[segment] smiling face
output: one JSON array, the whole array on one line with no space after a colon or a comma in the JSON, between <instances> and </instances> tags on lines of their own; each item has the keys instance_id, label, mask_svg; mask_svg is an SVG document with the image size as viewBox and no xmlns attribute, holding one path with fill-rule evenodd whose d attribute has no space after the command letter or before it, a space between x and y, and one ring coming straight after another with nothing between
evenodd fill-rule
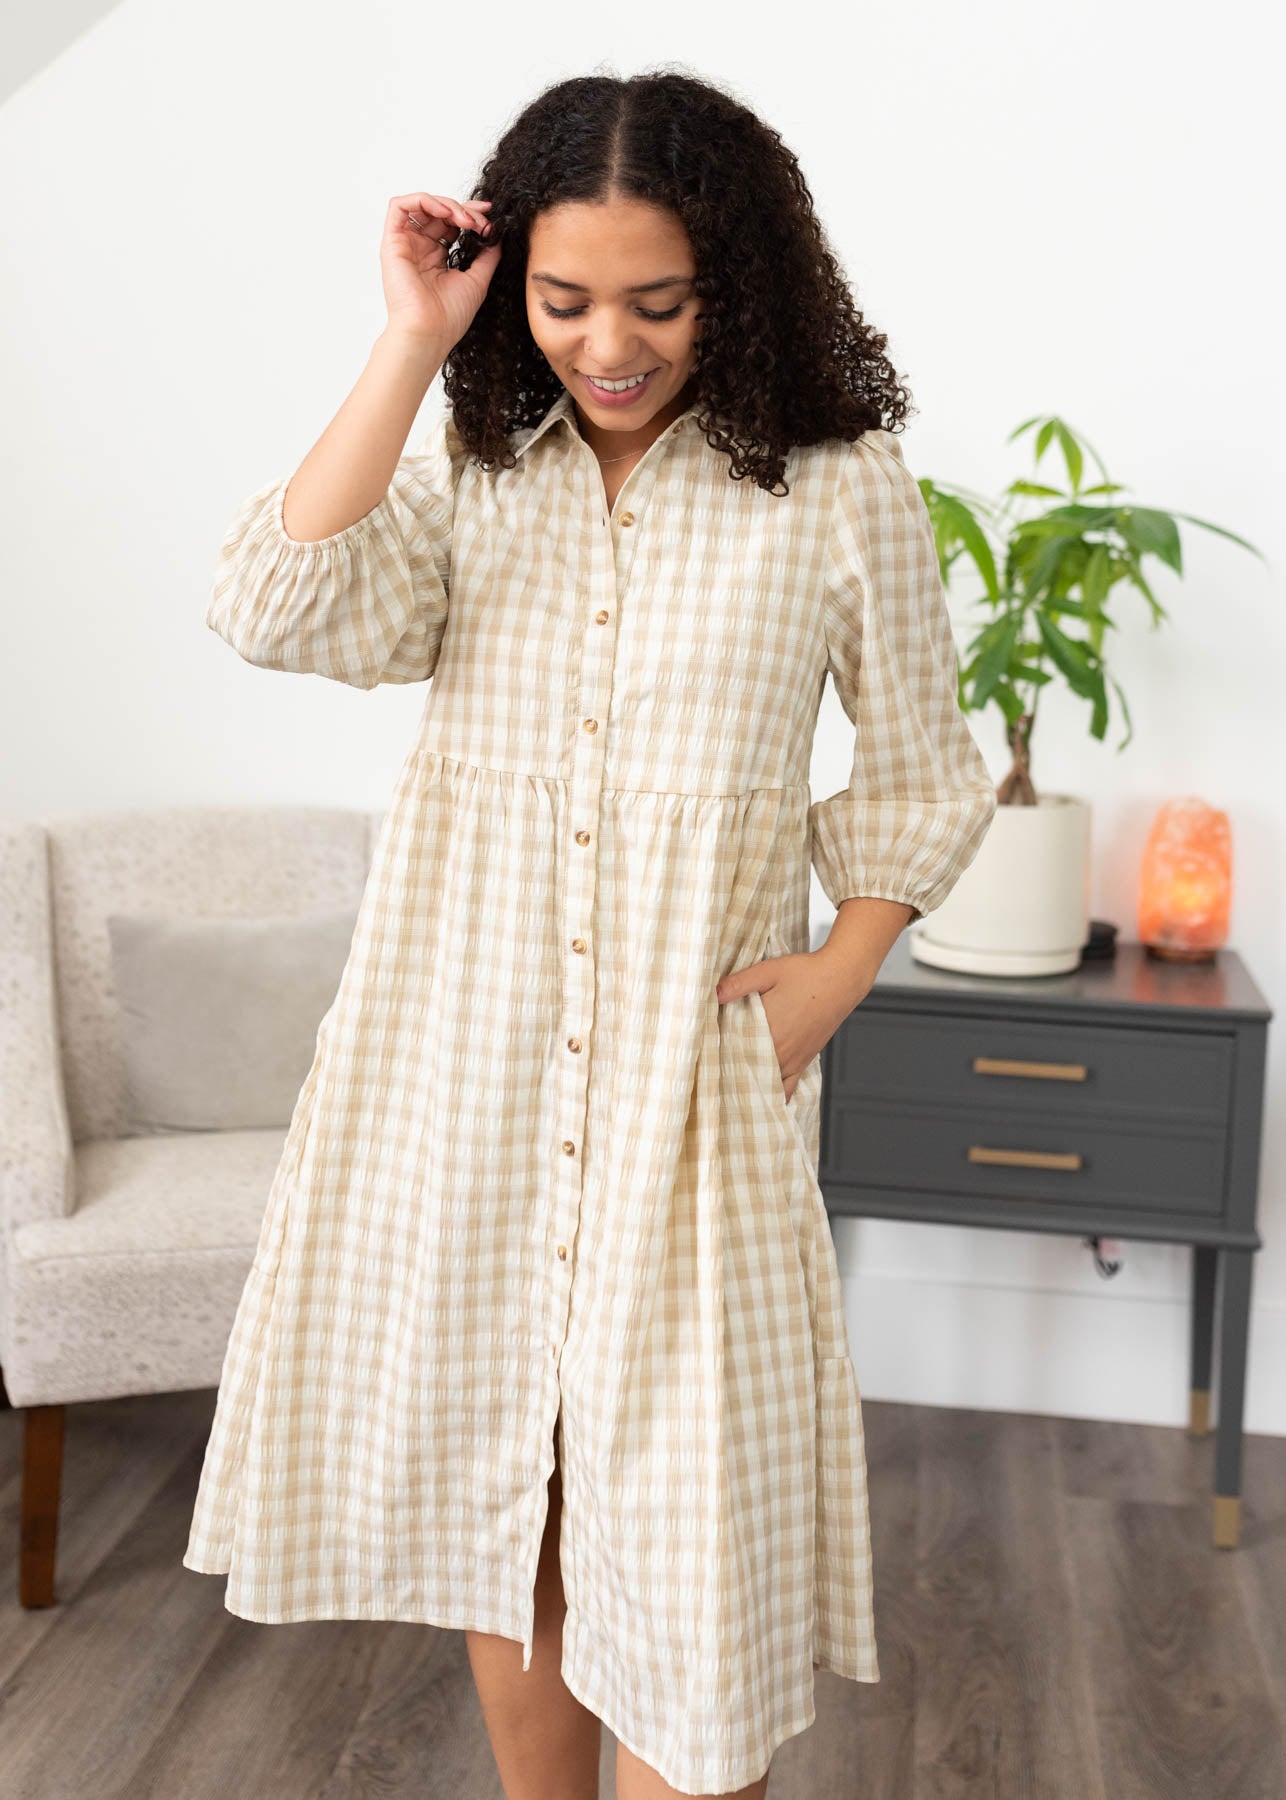
<instances>
[{"instance_id":1,"label":"smiling face","mask_svg":"<svg viewBox=\"0 0 1286 1800\"><path fill-rule=\"evenodd\" d=\"M526 283L527 316L534 340L575 401L583 436L601 446L606 438L623 452L646 445L693 401L690 379L696 362L700 304L693 288L696 265L688 235L676 215L638 200L616 199L603 203L564 203L539 213L531 226ZM612 384L640 375L647 379L618 393L595 384L595 377Z\"/></svg>"}]
</instances>

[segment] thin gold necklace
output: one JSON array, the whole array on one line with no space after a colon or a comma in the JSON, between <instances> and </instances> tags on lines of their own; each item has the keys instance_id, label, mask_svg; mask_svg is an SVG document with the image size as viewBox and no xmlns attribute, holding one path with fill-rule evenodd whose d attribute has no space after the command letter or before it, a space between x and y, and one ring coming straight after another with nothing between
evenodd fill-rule
<instances>
[{"instance_id":1,"label":"thin gold necklace","mask_svg":"<svg viewBox=\"0 0 1286 1800\"><path fill-rule=\"evenodd\" d=\"M606 464L628 459L629 457L643 454L651 446L647 446L642 450L625 453L621 456L610 458L606 458L596 457L599 461L601 466Z\"/></svg>"},{"instance_id":2,"label":"thin gold necklace","mask_svg":"<svg viewBox=\"0 0 1286 1800\"><path fill-rule=\"evenodd\" d=\"M595 451L596 459L600 462L600 466L622 460L627 460L629 457L639 455L644 453L644 451L629 452L617 457L609 458L598 457ZM644 450L651 447L647 446Z\"/></svg>"}]
</instances>

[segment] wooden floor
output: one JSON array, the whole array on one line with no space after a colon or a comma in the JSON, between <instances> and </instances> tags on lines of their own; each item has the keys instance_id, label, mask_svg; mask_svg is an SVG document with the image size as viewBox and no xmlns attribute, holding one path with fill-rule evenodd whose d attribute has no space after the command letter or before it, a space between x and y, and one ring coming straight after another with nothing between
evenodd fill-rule
<instances>
[{"instance_id":1,"label":"wooden floor","mask_svg":"<svg viewBox=\"0 0 1286 1800\"><path fill-rule=\"evenodd\" d=\"M865 1402L871 1487L881 1683L867 1686L818 1673L815 1724L774 1753L768 1800L912 1800L961 1795L1020 1800L1285 1800L1286 1783L1286 1439L1246 1438L1241 1548L1222 1552L1210 1545L1212 1441L1162 1429ZM238 1620L223 1608L224 1578L187 1571L181 1562L214 1396L208 1391L69 1408L56 1606L35 1612L17 1606L15 1573L21 1414L0 1411L0 1518L9 1552L0 1600L0 1792L6 1800L336 1800L358 1796L502 1800L460 1631L346 1621L269 1626ZM604 1730L602 1795L612 1800L615 1740Z\"/></svg>"}]
</instances>

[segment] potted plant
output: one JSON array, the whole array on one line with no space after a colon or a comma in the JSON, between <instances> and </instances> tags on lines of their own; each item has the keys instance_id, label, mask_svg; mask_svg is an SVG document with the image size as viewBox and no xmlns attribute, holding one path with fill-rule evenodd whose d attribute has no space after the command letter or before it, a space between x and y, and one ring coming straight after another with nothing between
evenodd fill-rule
<instances>
[{"instance_id":1,"label":"potted plant","mask_svg":"<svg viewBox=\"0 0 1286 1800\"><path fill-rule=\"evenodd\" d=\"M999 708L1013 763L998 787L998 810L978 855L941 906L911 928L913 954L922 961L975 972L1022 975L1062 973L1079 965L1089 921L1089 803L1078 795L1038 791L1033 777L1033 739L1041 690L1059 678L1090 707L1090 734L1102 741L1109 725L1109 689L1116 695L1125 727L1118 751L1133 737L1127 698L1107 666L1106 632L1119 628L1112 612L1115 589L1123 582L1143 595L1155 630L1168 615L1144 576L1144 558L1153 557L1183 576L1178 518L1217 533L1262 558L1261 552L1231 531L1184 513L1174 514L1126 501L1094 450L1057 415L1031 418L1011 432L1009 442L1035 429L1034 465L1055 442L1062 453L1068 485L1051 487L1035 479L1015 479L995 505L965 489L923 478L918 481L932 521L942 578L947 590L962 558L982 580L984 620L959 660L959 699L966 713ZM1087 450L1102 479L1082 487ZM1020 517L1023 502L1044 502L1042 510Z\"/></svg>"}]
</instances>

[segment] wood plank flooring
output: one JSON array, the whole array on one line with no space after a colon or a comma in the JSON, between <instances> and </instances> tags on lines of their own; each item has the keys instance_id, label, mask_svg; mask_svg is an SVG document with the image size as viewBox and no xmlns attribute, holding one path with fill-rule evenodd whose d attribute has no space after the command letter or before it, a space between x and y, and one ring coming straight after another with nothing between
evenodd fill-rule
<instances>
[{"instance_id":1,"label":"wood plank flooring","mask_svg":"<svg viewBox=\"0 0 1286 1800\"><path fill-rule=\"evenodd\" d=\"M1210 1543L1212 1442L1177 1430L865 1402L882 1682L867 1686L818 1672L815 1724L774 1753L770 1800L1286 1800L1286 1439L1246 1437L1241 1548L1218 1552ZM94 1403L69 1409L55 1607L25 1612L15 1598L21 1414L0 1411L0 1528L9 1551L0 1592L0 1796L20 1800L503 1800L460 1631L344 1620L268 1627L237 1619L223 1608L223 1579L184 1569L181 1558L215 1396L205 1392ZM601 1800L613 1800L615 1741L604 1729Z\"/></svg>"}]
</instances>

